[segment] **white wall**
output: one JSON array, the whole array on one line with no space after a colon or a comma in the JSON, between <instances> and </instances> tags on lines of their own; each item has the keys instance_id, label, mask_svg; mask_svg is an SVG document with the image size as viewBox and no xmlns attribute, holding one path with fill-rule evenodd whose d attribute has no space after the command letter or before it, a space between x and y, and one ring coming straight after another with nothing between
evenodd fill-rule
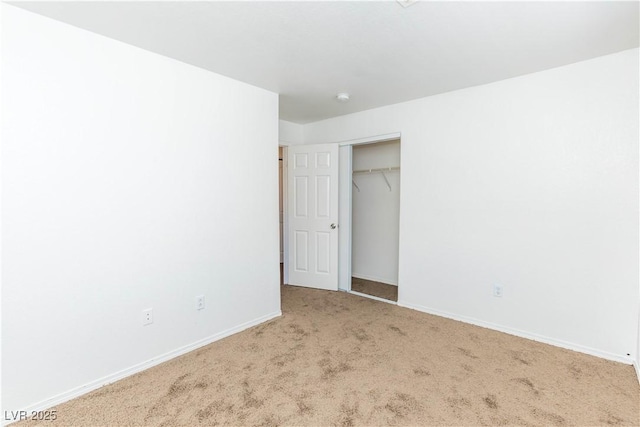
<instances>
[{"instance_id":1,"label":"white wall","mask_svg":"<svg viewBox=\"0 0 640 427\"><path fill-rule=\"evenodd\" d=\"M281 144L286 145L298 145L304 143L303 130L303 125L286 121L284 120L279 120L279 140Z\"/></svg>"},{"instance_id":2,"label":"white wall","mask_svg":"<svg viewBox=\"0 0 640 427\"><path fill-rule=\"evenodd\" d=\"M632 361L638 351L638 126L638 48L534 74L304 125L305 143L349 140L396 132L402 132L402 182L400 224L399 304L437 313L618 360ZM491 296L494 282L505 286L502 299Z\"/></svg>"},{"instance_id":3,"label":"white wall","mask_svg":"<svg viewBox=\"0 0 640 427\"><path fill-rule=\"evenodd\" d=\"M352 274L355 277L396 285L398 278L399 209L400 205L400 171L390 171L385 174L391 186L391 192L381 173L355 174L353 178L360 190L352 189ZM381 143L359 145L353 146L353 171L400 166L400 140Z\"/></svg>"},{"instance_id":4,"label":"white wall","mask_svg":"<svg viewBox=\"0 0 640 427\"><path fill-rule=\"evenodd\" d=\"M280 313L278 269L278 178L277 173L278 95L3 4L2 109L2 228L2 367L3 409L8 410L45 406L60 401L197 345L274 316ZM153 307L154 324L141 327L141 310ZM206 296L206 310L195 311L195 296Z\"/></svg>"}]
</instances>

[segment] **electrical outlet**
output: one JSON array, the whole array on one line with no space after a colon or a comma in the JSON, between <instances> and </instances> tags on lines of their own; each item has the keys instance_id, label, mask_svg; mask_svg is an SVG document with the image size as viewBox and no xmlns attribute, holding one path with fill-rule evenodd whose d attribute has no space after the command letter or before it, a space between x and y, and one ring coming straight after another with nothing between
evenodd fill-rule
<instances>
[{"instance_id":1,"label":"electrical outlet","mask_svg":"<svg viewBox=\"0 0 640 427\"><path fill-rule=\"evenodd\" d=\"M496 297L502 297L503 295L503 286L498 284L494 284L493 287L493 296Z\"/></svg>"},{"instance_id":2,"label":"electrical outlet","mask_svg":"<svg viewBox=\"0 0 640 427\"><path fill-rule=\"evenodd\" d=\"M203 310L205 307L205 296L203 295L201 295L196 297L196 310Z\"/></svg>"},{"instance_id":3,"label":"electrical outlet","mask_svg":"<svg viewBox=\"0 0 640 427\"><path fill-rule=\"evenodd\" d=\"M153 323L153 312L152 308L149 308L142 311L142 325L148 325Z\"/></svg>"}]
</instances>

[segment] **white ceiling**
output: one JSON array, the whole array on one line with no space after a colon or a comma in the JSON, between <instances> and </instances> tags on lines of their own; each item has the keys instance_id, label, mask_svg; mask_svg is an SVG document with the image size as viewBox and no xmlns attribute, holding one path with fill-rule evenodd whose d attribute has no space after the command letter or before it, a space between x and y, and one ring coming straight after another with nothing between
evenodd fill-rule
<instances>
[{"instance_id":1,"label":"white ceiling","mask_svg":"<svg viewBox=\"0 0 640 427\"><path fill-rule=\"evenodd\" d=\"M437 2L421 1L405 9L395 2L200 2L20 2L12 4L71 24L280 94L280 118L294 122L305 123L499 80L555 67L639 46L639 2ZM334 100L335 94L342 91L351 93L351 102L342 105Z\"/></svg>"}]
</instances>

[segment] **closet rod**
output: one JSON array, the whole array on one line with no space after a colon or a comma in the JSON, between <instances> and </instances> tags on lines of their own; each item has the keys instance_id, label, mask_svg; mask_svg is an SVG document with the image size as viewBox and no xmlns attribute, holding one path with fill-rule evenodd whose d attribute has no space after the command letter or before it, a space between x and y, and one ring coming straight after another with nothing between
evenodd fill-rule
<instances>
[{"instance_id":1,"label":"closet rod","mask_svg":"<svg viewBox=\"0 0 640 427\"><path fill-rule=\"evenodd\" d=\"M382 172L399 171L401 167L390 167L386 168L381 168L369 169L357 170L353 171L353 174L367 173Z\"/></svg>"}]
</instances>

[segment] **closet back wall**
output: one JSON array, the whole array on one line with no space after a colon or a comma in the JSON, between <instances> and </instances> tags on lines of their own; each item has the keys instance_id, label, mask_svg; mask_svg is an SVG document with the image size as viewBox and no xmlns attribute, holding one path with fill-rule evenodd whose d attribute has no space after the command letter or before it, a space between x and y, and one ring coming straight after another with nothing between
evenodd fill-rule
<instances>
[{"instance_id":1,"label":"closet back wall","mask_svg":"<svg viewBox=\"0 0 640 427\"><path fill-rule=\"evenodd\" d=\"M352 195L352 276L394 285L398 285L398 256L400 189L400 171L393 171L385 174L391 186L391 192L381 173L354 174L354 179L360 190L353 188ZM353 171L400 166L400 140L383 143L353 146Z\"/></svg>"}]
</instances>

